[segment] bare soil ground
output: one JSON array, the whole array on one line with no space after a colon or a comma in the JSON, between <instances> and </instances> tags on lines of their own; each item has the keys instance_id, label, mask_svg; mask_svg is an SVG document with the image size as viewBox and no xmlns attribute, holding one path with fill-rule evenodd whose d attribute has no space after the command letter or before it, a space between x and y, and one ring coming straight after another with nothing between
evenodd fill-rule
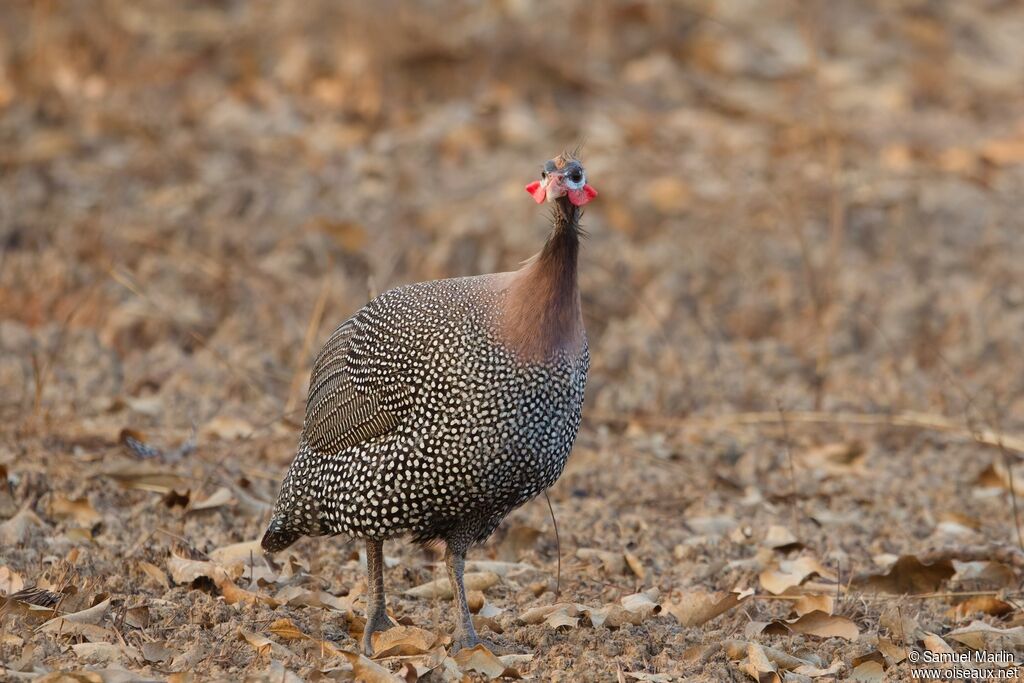
<instances>
[{"instance_id":1,"label":"bare soil ground","mask_svg":"<svg viewBox=\"0 0 1024 683\"><path fill-rule=\"evenodd\" d=\"M1022 555L1012 490L1024 432L1024 89L1024 6L1010 2L487 2L481 3L111 2L10 2L0 7L0 482L0 661L4 680L458 680L517 674L539 680L905 680L913 657L926 652L1023 652ZM538 249L548 225L522 188L552 154L581 140L590 179L602 194L587 212L581 283L593 360L583 427L567 471L549 493L560 531L561 581L553 525L543 497L515 511L491 541L475 551L480 629L519 656L445 655L452 623L447 599L408 592L441 576L438 552L395 541L386 546L390 608L405 627L375 664L357 656L365 592L358 542L309 538L269 561L255 547L296 441L311 361L330 331L377 291L410 281L509 269Z\"/></svg>"}]
</instances>

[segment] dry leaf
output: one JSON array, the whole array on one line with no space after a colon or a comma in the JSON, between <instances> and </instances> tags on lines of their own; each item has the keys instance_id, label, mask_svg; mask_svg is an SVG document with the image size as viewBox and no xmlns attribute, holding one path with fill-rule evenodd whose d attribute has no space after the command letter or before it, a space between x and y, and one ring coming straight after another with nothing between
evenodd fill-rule
<instances>
[{"instance_id":1,"label":"dry leaf","mask_svg":"<svg viewBox=\"0 0 1024 683\"><path fill-rule=\"evenodd\" d=\"M374 658L420 655L430 651L437 641L437 636L431 632L414 626L397 626L387 630L374 633L372 637L373 651Z\"/></svg>"},{"instance_id":2,"label":"dry leaf","mask_svg":"<svg viewBox=\"0 0 1024 683\"><path fill-rule=\"evenodd\" d=\"M978 613L996 616L1002 616L1012 612L1013 608L1010 604L993 596L971 596L947 610L945 615L949 620L960 621Z\"/></svg>"},{"instance_id":3,"label":"dry leaf","mask_svg":"<svg viewBox=\"0 0 1024 683\"><path fill-rule=\"evenodd\" d=\"M832 596L828 595L802 595L793 605L792 612L798 616L802 616L813 611L819 611L828 614L832 614L834 610L834 600Z\"/></svg>"},{"instance_id":4,"label":"dry leaf","mask_svg":"<svg viewBox=\"0 0 1024 683\"><path fill-rule=\"evenodd\" d=\"M832 615L825 612L815 610L793 619L784 620L778 619L767 622L759 621L750 621L745 628L745 634L749 639L759 635L788 635L792 633L799 633L823 638L838 637L855 642L859 635L859 629L852 621L844 617Z\"/></svg>"},{"instance_id":5,"label":"dry leaf","mask_svg":"<svg viewBox=\"0 0 1024 683\"><path fill-rule=\"evenodd\" d=\"M802 665L792 670L796 673L811 678L816 678L824 676L835 676L843 669L844 665L842 659L836 659L826 668L822 668L812 665Z\"/></svg>"},{"instance_id":6,"label":"dry leaf","mask_svg":"<svg viewBox=\"0 0 1024 683\"><path fill-rule=\"evenodd\" d=\"M637 593L622 597L620 603L624 609L640 616L642 621L651 616L659 614L662 610L662 606L657 601L659 594L659 590L655 588L647 591Z\"/></svg>"},{"instance_id":7,"label":"dry leaf","mask_svg":"<svg viewBox=\"0 0 1024 683\"><path fill-rule=\"evenodd\" d=\"M762 545L768 548L782 552L787 552L805 547L790 530L785 527L778 525L773 525L769 527Z\"/></svg>"},{"instance_id":8,"label":"dry leaf","mask_svg":"<svg viewBox=\"0 0 1024 683\"><path fill-rule=\"evenodd\" d=\"M953 565L956 570L953 580L962 588L968 587L972 590L981 590L992 589L997 590L1016 586L1016 575L1013 569L1005 564L995 561L962 562L954 560Z\"/></svg>"},{"instance_id":9,"label":"dry leaf","mask_svg":"<svg viewBox=\"0 0 1024 683\"><path fill-rule=\"evenodd\" d=\"M975 650L982 650L990 652L1015 649L1024 647L1024 625L1005 629L1000 629L981 621L975 621L967 626L959 628L948 633L947 637L962 643Z\"/></svg>"},{"instance_id":10,"label":"dry leaf","mask_svg":"<svg viewBox=\"0 0 1024 683\"><path fill-rule=\"evenodd\" d=\"M877 645L880 652L888 663L893 664L898 664L907 658L906 648L893 644L889 639L879 636Z\"/></svg>"},{"instance_id":11,"label":"dry leaf","mask_svg":"<svg viewBox=\"0 0 1024 683\"><path fill-rule=\"evenodd\" d=\"M273 608L281 605L280 601L263 594L246 590L239 587L229 578L225 574L216 584L218 588L221 592L227 604L232 605L240 603L247 605L254 605L260 603L265 604Z\"/></svg>"},{"instance_id":12,"label":"dry leaf","mask_svg":"<svg viewBox=\"0 0 1024 683\"><path fill-rule=\"evenodd\" d=\"M213 439L224 441L236 440L249 437L254 431L253 426L244 419L223 415L219 415L206 423L199 432L200 438Z\"/></svg>"},{"instance_id":13,"label":"dry leaf","mask_svg":"<svg viewBox=\"0 0 1024 683\"><path fill-rule=\"evenodd\" d=\"M155 641L153 642L146 642L142 644L141 649L142 656L146 661L154 663L164 662L170 660L174 655L174 651L166 647L164 641Z\"/></svg>"},{"instance_id":14,"label":"dry leaf","mask_svg":"<svg viewBox=\"0 0 1024 683\"><path fill-rule=\"evenodd\" d=\"M276 660L272 660L269 664L262 680L268 683L305 683L305 679L286 669L282 663ZM251 676L246 679L251 681Z\"/></svg>"},{"instance_id":15,"label":"dry leaf","mask_svg":"<svg viewBox=\"0 0 1024 683\"><path fill-rule=\"evenodd\" d=\"M189 481L173 471L157 469L149 465L138 465L132 464L101 472L98 476L106 477L116 480L122 487L148 491L162 494L166 494L176 489L186 490L190 488Z\"/></svg>"},{"instance_id":16,"label":"dry leaf","mask_svg":"<svg viewBox=\"0 0 1024 683\"><path fill-rule=\"evenodd\" d=\"M684 522L687 527L695 533L705 536L723 536L739 526L735 518L724 516L712 516L710 517L695 517L687 518Z\"/></svg>"},{"instance_id":17,"label":"dry leaf","mask_svg":"<svg viewBox=\"0 0 1024 683\"><path fill-rule=\"evenodd\" d=\"M838 637L852 642L858 640L859 630L855 623L847 618L816 610L805 614L792 621L787 622L790 628L795 632L822 638Z\"/></svg>"},{"instance_id":18,"label":"dry leaf","mask_svg":"<svg viewBox=\"0 0 1024 683\"><path fill-rule=\"evenodd\" d=\"M136 628L144 629L148 627L151 620L149 609L143 605L127 609L124 614L124 620L127 624Z\"/></svg>"},{"instance_id":19,"label":"dry leaf","mask_svg":"<svg viewBox=\"0 0 1024 683\"><path fill-rule=\"evenodd\" d=\"M79 636L93 642L113 640L115 636L114 631L97 625L105 617L110 607L110 599L106 599L94 606L78 612L50 619L39 627L40 632L72 636Z\"/></svg>"},{"instance_id":20,"label":"dry leaf","mask_svg":"<svg viewBox=\"0 0 1024 683\"><path fill-rule=\"evenodd\" d=\"M304 633L296 626L292 620L285 618L280 618L271 623L266 630L285 640L300 640L309 639L310 637Z\"/></svg>"},{"instance_id":21,"label":"dry leaf","mask_svg":"<svg viewBox=\"0 0 1024 683\"><path fill-rule=\"evenodd\" d=\"M527 563L479 560L466 561L466 570L474 572L491 572L496 574L501 577L539 571L536 567Z\"/></svg>"},{"instance_id":22,"label":"dry leaf","mask_svg":"<svg viewBox=\"0 0 1024 683\"><path fill-rule=\"evenodd\" d=\"M762 645L761 648L768 657L779 669L792 670L800 666L815 664L805 659L799 658L774 648ZM731 639L723 642L723 647L728 657L735 662L746 657L750 641Z\"/></svg>"},{"instance_id":23,"label":"dry leaf","mask_svg":"<svg viewBox=\"0 0 1024 683\"><path fill-rule=\"evenodd\" d=\"M864 443L859 441L852 441L827 444L810 449L800 454L805 466L818 469L830 475L839 476L854 474L862 475L866 474L863 465L863 461L866 451Z\"/></svg>"},{"instance_id":24,"label":"dry leaf","mask_svg":"<svg viewBox=\"0 0 1024 683\"><path fill-rule=\"evenodd\" d=\"M980 156L987 161L998 166L1008 166L1020 164L1024 164L1024 138L1018 137L1010 137L990 140L983 145L980 152Z\"/></svg>"},{"instance_id":25,"label":"dry leaf","mask_svg":"<svg viewBox=\"0 0 1024 683\"><path fill-rule=\"evenodd\" d=\"M471 648L464 648L454 655L453 659L461 670L465 673L479 673L489 678L498 678L504 676L507 666L481 643Z\"/></svg>"},{"instance_id":26,"label":"dry leaf","mask_svg":"<svg viewBox=\"0 0 1024 683\"><path fill-rule=\"evenodd\" d=\"M922 641L926 649L933 653L951 653L955 652L952 647L947 644L941 637L936 634L927 631L922 639Z\"/></svg>"},{"instance_id":27,"label":"dry leaf","mask_svg":"<svg viewBox=\"0 0 1024 683\"><path fill-rule=\"evenodd\" d=\"M747 659L742 662L740 668L754 679L760 683L781 683L781 678L776 667L770 660L761 645L754 643L749 643L747 647Z\"/></svg>"},{"instance_id":28,"label":"dry leaf","mask_svg":"<svg viewBox=\"0 0 1024 683\"><path fill-rule=\"evenodd\" d=\"M139 568L148 576L161 586L166 589L170 588L170 583L165 572L158 567L146 561L140 561L138 564Z\"/></svg>"},{"instance_id":29,"label":"dry leaf","mask_svg":"<svg viewBox=\"0 0 1024 683\"><path fill-rule=\"evenodd\" d=\"M905 555L899 558L886 573L855 577L850 584L863 590L897 594L910 594L934 592L956 573L951 560L942 560L930 565L923 564L915 556Z\"/></svg>"},{"instance_id":30,"label":"dry leaf","mask_svg":"<svg viewBox=\"0 0 1024 683\"><path fill-rule=\"evenodd\" d=\"M646 571L640 559L634 554L628 551L624 553L625 561L631 571L640 581L644 581L646 576Z\"/></svg>"},{"instance_id":31,"label":"dry leaf","mask_svg":"<svg viewBox=\"0 0 1024 683\"><path fill-rule=\"evenodd\" d=\"M821 564L816 558L805 556L794 560L785 560L772 564L761 573L759 578L762 586L768 591L774 594L781 594L790 588L799 585L808 578L815 575L834 581L836 579L835 574Z\"/></svg>"},{"instance_id":32,"label":"dry leaf","mask_svg":"<svg viewBox=\"0 0 1024 683\"><path fill-rule=\"evenodd\" d=\"M741 603L746 596L735 592L721 592L711 593L700 591L688 591L683 593L679 601L667 603L666 610L676 618L683 627L699 626L732 609Z\"/></svg>"},{"instance_id":33,"label":"dry leaf","mask_svg":"<svg viewBox=\"0 0 1024 683\"><path fill-rule=\"evenodd\" d=\"M49 505L49 513L51 517L64 520L71 519L85 526L91 526L103 518L95 509L87 498L69 499L60 495L56 495L51 498Z\"/></svg>"},{"instance_id":34,"label":"dry leaf","mask_svg":"<svg viewBox=\"0 0 1024 683\"><path fill-rule=\"evenodd\" d=\"M541 534L540 530L531 526L519 525L511 528L498 546L498 556L501 561L514 562L518 560L535 546L537 540Z\"/></svg>"},{"instance_id":35,"label":"dry leaf","mask_svg":"<svg viewBox=\"0 0 1024 683\"><path fill-rule=\"evenodd\" d=\"M635 680L647 683L672 683L677 680L677 676L669 674L665 674L642 672L623 672L623 676L627 676Z\"/></svg>"},{"instance_id":36,"label":"dry leaf","mask_svg":"<svg viewBox=\"0 0 1024 683\"><path fill-rule=\"evenodd\" d=\"M885 680L885 675L883 665L877 661L869 660L857 665L853 668L851 675L851 679L860 683L883 683Z\"/></svg>"},{"instance_id":37,"label":"dry leaf","mask_svg":"<svg viewBox=\"0 0 1024 683\"><path fill-rule=\"evenodd\" d=\"M605 571L610 574L620 574L625 572L626 568L626 560L624 556L621 552L613 552L599 549L589 548L578 548L576 554L579 559L586 560L596 559L600 560Z\"/></svg>"},{"instance_id":38,"label":"dry leaf","mask_svg":"<svg viewBox=\"0 0 1024 683\"><path fill-rule=\"evenodd\" d=\"M0 594L6 595L10 595L24 589L24 581L20 575L6 566L0 568Z\"/></svg>"},{"instance_id":39,"label":"dry leaf","mask_svg":"<svg viewBox=\"0 0 1024 683\"><path fill-rule=\"evenodd\" d=\"M43 526L43 522L31 509L28 502L13 517L0 524L0 546L11 547L22 543L27 537L31 528L35 526Z\"/></svg>"},{"instance_id":40,"label":"dry leaf","mask_svg":"<svg viewBox=\"0 0 1024 683\"><path fill-rule=\"evenodd\" d=\"M51 619L41 627L44 632L54 632L60 630L59 621L82 624L98 624L106 615L109 610L111 603L111 599L107 598L93 606L83 610Z\"/></svg>"},{"instance_id":41,"label":"dry leaf","mask_svg":"<svg viewBox=\"0 0 1024 683\"><path fill-rule=\"evenodd\" d=\"M262 634L256 633L240 627L237 632L239 636L251 645L259 656L268 656L273 655L281 658L290 657L292 653L286 647L274 642Z\"/></svg>"},{"instance_id":42,"label":"dry leaf","mask_svg":"<svg viewBox=\"0 0 1024 683\"><path fill-rule=\"evenodd\" d=\"M235 502L231 490L225 487L220 487L206 499L197 502L191 506L190 511L201 511L234 504Z\"/></svg>"},{"instance_id":43,"label":"dry leaf","mask_svg":"<svg viewBox=\"0 0 1024 683\"><path fill-rule=\"evenodd\" d=\"M254 540L245 542L236 543L221 547L209 552L209 556L211 560L225 566L229 566L235 564L241 564L246 565L256 560L262 560L264 556L259 540Z\"/></svg>"},{"instance_id":44,"label":"dry leaf","mask_svg":"<svg viewBox=\"0 0 1024 683\"><path fill-rule=\"evenodd\" d=\"M166 563L172 580L177 584L189 584L198 578L203 577L209 578L217 585L230 578L226 570L219 565L212 562L195 560L183 557L172 551Z\"/></svg>"},{"instance_id":45,"label":"dry leaf","mask_svg":"<svg viewBox=\"0 0 1024 683\"><path fill-rule=\"evenodd\" d=\"M361 654L345 651L339 651L340 655L350 662L355 679L361 683L407 683L402 679L398 678L387 669Z\"/></svg>"},{"instance_id":46,"label":"dry leaf","mask_svg":"<svg viewBox=\"0 0 1024 683\"><path fill-rule=\"evenodd\" d=\"M350 614L353 612L352 600L355 596L351 595L341 598L323 591L312 591L295 585L282 588L274 597L279 602L292 606L302 605L312 607L330 609Z\"/></svg>"},{"instance_id":47,"label":"dry leaf","mask_svg":"<svg viewBox=\"0 0 1024 683\"><path fill-rule=\"evenodd\" d=\"M546 614L544 621L549 627L556 630L560 628L577 628L580 619L576 616L579 612L575 605L568 604L561 604Z\"/></svg>"},{"instance_id":48,"label":"dry leaf","mask_svg":"<svg viewBox=\"0 0 1024 683\"><path fill-rule=\"evenodd\" d=\"M449 599L453 597L452 588L447 578L443 578L406 590L405 594L412 597L423 598L436 598ZM499 576L493 572L469 572L464 575L464 583L467 590L474 590L485 591L500 582Z\"/></svg>"},{"instance_id":49,"label":"dry leaf","mask_svg":"<svg viewBox=\"0 0 1024 683\"><path fill-rule=\"evenodd\" d=\"M555 610L565 606L571 607L575 610L575 606L571 603L556 603L556 604L537 606L529 609L517 618L522 624L533 625L541 623L546 619L549 614Z\"/></svg>"},{"instance_id":50,"label":"dry leaf","mask_svg":"<svg viewBox=\"0 0 1024 683\"><path fill-rule=\"evenodd\" d=\"M90 662L104 663L113 662L120 662L126 657L136 660L141 660L142 656L135 648L118 644L102 642L85 643L73 644L71 647L77 658Z\"/></svg>"},{"instance_id":51,"label":"dry leaf","mask_svg":"<svg viewBox=\"0 0 1024 683\"><path fill-rule=\"evenodd\" d=\"M747 623L744 629L744 635L748 638L752 639L762 635L768 635L787 636L792 633L787 621L779 619L769 621L751 621Z\"/></svg>"}]
</instances>

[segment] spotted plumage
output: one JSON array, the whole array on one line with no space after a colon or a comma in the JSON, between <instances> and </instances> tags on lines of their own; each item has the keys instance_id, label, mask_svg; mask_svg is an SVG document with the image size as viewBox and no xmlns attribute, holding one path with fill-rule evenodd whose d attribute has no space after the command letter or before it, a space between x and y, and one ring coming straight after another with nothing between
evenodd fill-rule
<instances>
[{"instance_id":1,"label":"spotted plumage","mask_svg":"<svg viewBox=\"0 0 1024 683\"><path fill-rule=\"evenodd\" d=\"M517 271L420 283L389 290L366 305L332 334L313 366L304 425L296 456L286 476L263 545L270 552L286 547L302 535L345 534L366 539L371 575L371 600L365 645L370 650L370 634L391 625L385 613L379 554L382 540L407 534L419 542L445 540L452 579L462 597L461 564L468 545L485 540L509 512L551 486L562 472L579 427L589 359L576 282L580 209L557 189L563 174L545 171L548 195L556 203L552 231L543 251ZM478 642L467 613L460 610L459 634L466 645ZM576 159L564 159L560 168L576 180L583 170Z\"/></svg>"}]
</instances>

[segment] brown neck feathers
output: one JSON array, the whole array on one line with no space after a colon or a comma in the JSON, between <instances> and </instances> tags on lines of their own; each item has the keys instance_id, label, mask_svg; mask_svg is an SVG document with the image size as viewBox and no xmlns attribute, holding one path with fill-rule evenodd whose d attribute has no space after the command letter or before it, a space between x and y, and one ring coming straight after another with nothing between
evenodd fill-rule
<instances>
[{"instance_id":1,"label":"brown neck feathers","mask_svg":"<svg viewBox=\"0 0 1024 683\"><path fill-rule=\"evenodd\" d=\"M505 343L522 357L532 360L542 360L563 349L571 353L580 351L584 337L577 277L577 262L580 235L579 222L580 210L562 197L556 201L552 230L541 252L533 257L518 271L511 273L501 330Z\"/></svg>"}]
</instances>

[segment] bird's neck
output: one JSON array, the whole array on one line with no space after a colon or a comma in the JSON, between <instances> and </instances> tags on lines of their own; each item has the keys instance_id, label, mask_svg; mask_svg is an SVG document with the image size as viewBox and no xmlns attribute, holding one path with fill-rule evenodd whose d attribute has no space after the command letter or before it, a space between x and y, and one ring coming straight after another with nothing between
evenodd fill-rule
<instances>
[{"instance_id":1,"label":"bird's neck","mask_svg":"<svg viewBox=\"0 0 1024 683\"><path fill-rule=\"evenodd\" d=\"M584 338L577 273L580 232L579 224L580 210L563 197L556 200L551 232L542 250L512 275L504 312L504 338L512 349L531 359L543 359L560 351L577 352L581 349Z\"/></svg>"}]
</instances>

